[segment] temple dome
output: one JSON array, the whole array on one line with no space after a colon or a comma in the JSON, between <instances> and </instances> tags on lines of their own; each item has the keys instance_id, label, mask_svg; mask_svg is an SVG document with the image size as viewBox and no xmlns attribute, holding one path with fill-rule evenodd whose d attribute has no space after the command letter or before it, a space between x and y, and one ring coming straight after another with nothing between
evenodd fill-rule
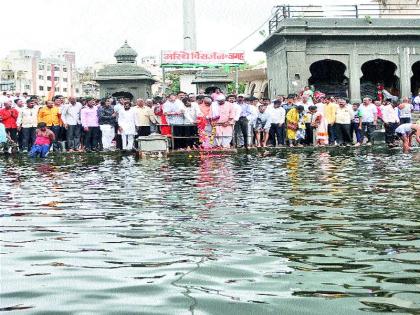
<instances>
[{"instance_id":1,"label":"temple dome","mask_svg":"<svg viewBox=\"0 0 420 315\"><path fill-rule=\"evenodd\" d=\"M151 72L142 67L137 65L136 62L137 52L132 48L128 44L126 40L125 43L116 51L114 55L117 60L117 64L109 64L100 70L99 70L95 79L97 81L120 80L146 80L154 82L157 81L152 78Z\"/></svg>"},{"instance_id":2,"label":"temple dome","mask_svg":"<svg viewBox=\"0 0 420 315\"><path fill-rule=\"evenodd\" d=\"M114 53L114 57L117 59L117 63L134 63L136 62L136 58L138 55L136 51L128 45L127 41L125 41L123 45Z\"/></svg>"}]
</instances>

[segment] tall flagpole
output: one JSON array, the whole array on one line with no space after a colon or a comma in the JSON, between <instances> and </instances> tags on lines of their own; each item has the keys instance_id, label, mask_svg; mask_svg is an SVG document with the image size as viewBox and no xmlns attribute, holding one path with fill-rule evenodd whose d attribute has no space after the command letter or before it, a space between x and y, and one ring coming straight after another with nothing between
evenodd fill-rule
<instances>
[{"instance_id":1,"label":"tall flagpole","mask_svg":"<svg viewBox=\"0 0 420 315\"><path fill-rule=\"evenodd\" d=\"M183 24L184 34L183 38L184 42L184 50L197 50L196 34L196 30L195 9L195 0L183 0Z\"/></svg>"}]
</instances>

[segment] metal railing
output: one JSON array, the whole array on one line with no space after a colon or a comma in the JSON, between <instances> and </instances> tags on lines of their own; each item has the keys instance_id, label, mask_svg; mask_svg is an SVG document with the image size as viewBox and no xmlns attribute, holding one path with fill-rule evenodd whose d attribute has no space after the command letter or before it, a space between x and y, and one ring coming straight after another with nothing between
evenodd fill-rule
<instances>
[{"instance_id":1,"label":"metal railing","mask_svg":"<svg viewBox=\"0 0 420 315\"><path fill-rule=\"evenodd\" d=\"M269 34L275 32L278 28L281 21L287 18L367 18L420 18L420 1L419 4L406 4L402 5L396 4L381 5L372 3L373 4L343 5L330 5L326 6L316 5L308 5L304 6L292 5L278 5L273 8L273 15L268 24L269 28Z\"/></svg>"}]
</instances>

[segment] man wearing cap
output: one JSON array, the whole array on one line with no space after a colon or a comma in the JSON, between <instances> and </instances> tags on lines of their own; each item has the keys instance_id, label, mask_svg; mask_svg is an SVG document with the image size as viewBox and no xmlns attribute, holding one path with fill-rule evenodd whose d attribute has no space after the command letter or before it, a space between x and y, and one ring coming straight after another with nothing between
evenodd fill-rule
<instances>
[{"instance_id":1,"label":"man wearing cap","mask_svg":"<svg viewBox=\"0 0 420 315\"><path fill-rule=\"evenodd\" d=\"M230 148L230 144L232 140L234 119L235 113L233 108L232 103L225 101L224 95L218 95L216 99L219 106L219 118L216 123L216 134L215 138L216 146L224 148Z\"/></svg>"}]
</instances>

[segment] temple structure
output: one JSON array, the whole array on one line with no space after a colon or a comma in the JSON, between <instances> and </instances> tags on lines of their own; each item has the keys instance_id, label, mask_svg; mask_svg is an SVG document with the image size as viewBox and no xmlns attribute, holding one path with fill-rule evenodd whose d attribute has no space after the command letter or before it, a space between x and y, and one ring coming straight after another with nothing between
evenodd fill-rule
<instances>
[{"instance_id":1,"label":"temple structure","mask_svg":"<svg viewBox=\"0 0 420 315\"><path fill-rule=\"evenodd\" d=\"M402 15L401 19L396 17L398 11L392 11L394 16L390 18L380 16L378 7L373 11L364 7L355 8L354 17L350 17L347 11L343 17L336 8L333 16L324 14L320 6L315 17L313 8L308 16L301 12L293 11L293 7L279 7L277 13L270 22L270 35L256 50L266 52L267 60L268 90L271 97L281 94L286 95L296 93L309 84L325 93L349 98L352 102L359 101L365 96L375 96L377 84L381 84L392 94L399 97L408 96L412 93L417 94L420 89L420 8L415 5L411 10L412 18ZM377 12L374 17L372 12Z\"/></svg>"},{"instance_id":2,"label":"temple structure","mask_svg":"<svg viewBox=\"0 0 420 315\"><path fill-rule=\"evenodd\" d=\"M151 87L155 81L149 71L137 65L136 62L137 52L128 45L127 41L125 41L124 45L115 52L114 56L117 60L117 64L110 64L99 70L95 79L99 83L100 95L101 98L110 96L119 97L123 96L132 100L139 98L148 98L152 97L152 92Z\"/></svg>"}]
</instances>

